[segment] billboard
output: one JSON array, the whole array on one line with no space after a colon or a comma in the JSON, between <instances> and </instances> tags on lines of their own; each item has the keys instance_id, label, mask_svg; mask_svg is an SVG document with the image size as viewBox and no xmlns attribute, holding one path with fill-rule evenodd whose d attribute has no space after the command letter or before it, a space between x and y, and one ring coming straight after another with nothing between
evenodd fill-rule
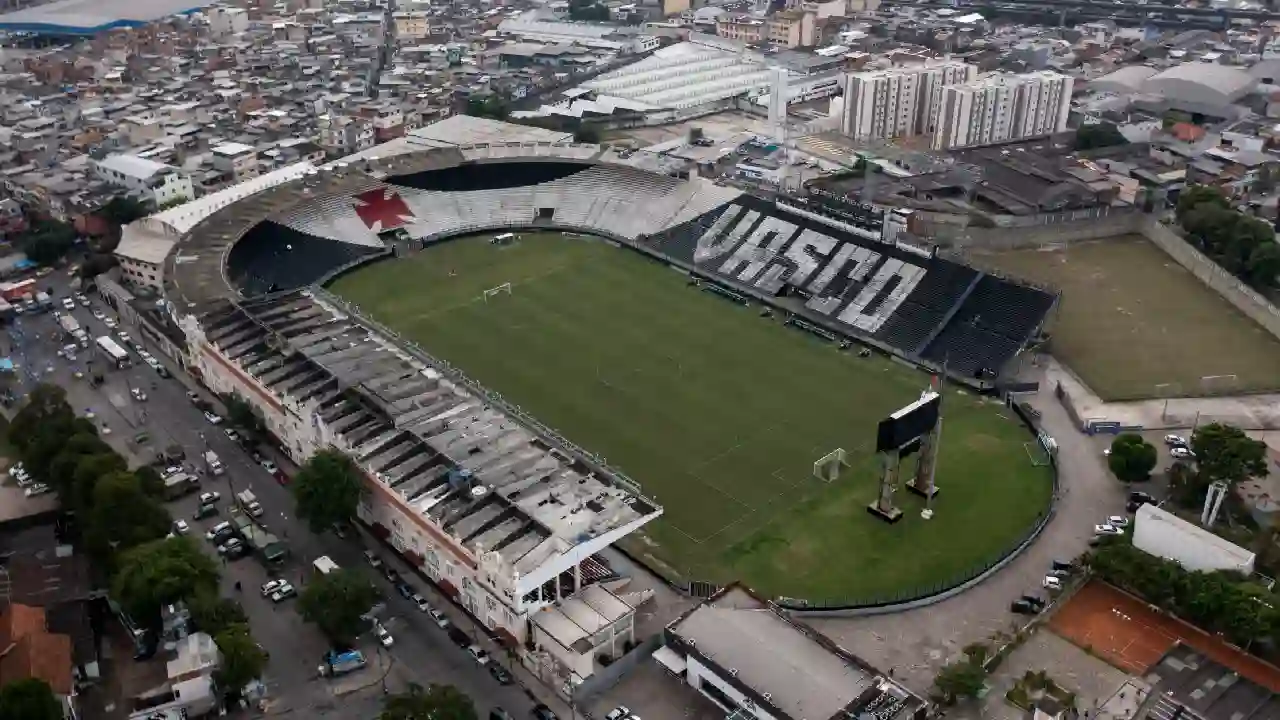
<instances>
[{"instance_id":1,"label":"billboard","mask_svg":"<svg viewBox=\"0 0 1280 720\"><path fill-rule=\"evenodd\" d=\"M896 452L905 447L911 446L913 442L926 435L936 426L940 412L941 395L933 391L926 391L919 400L897 411L879 423L877 437L877 452Z\"/></svg>"}]
</instances>

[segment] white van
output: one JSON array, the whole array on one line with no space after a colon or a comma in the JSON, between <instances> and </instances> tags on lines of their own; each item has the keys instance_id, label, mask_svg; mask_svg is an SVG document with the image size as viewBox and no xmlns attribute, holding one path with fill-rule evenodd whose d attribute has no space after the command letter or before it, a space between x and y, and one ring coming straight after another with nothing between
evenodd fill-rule
<instances>
[{"instance_id":1,"label":"white van","mask_svg":"<svg viewBox=\"0 0 1280 720\"><path fill-rule=\"evenodd\" d=\"M218 476L224 474L224 468L218 456L214 451L211 450L204 453L204 458L207 468L211 475Z\"/></svg>"}]
</instances>

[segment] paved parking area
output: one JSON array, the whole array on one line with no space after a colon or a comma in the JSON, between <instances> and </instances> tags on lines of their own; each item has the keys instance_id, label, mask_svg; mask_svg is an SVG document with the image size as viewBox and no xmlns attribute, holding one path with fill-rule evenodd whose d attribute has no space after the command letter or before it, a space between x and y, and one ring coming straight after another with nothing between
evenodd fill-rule
<instances>
[{"instance_id":1,"label":"paved parking area","mask_svg":"<svg viewBox=\"0 0 1280 720\"><path fill-rule=\"evenodd\" d=\"M655 660L650 659L623 676L619 683L590 702L583 710L593 720L603 720L612 709L619 706L626 706L635 715L646 720L723 720L726 713L707 698L667 671Z\"/></svg>"}]
</instances>

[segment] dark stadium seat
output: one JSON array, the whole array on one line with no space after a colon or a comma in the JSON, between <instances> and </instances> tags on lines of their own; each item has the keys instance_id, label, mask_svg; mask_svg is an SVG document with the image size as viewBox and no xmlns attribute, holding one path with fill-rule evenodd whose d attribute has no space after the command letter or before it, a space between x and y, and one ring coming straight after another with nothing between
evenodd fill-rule
<instances>
[{"instance_id":1,"label":"dark stadium seat","mask_svg":"<svg viewBox=\"0 0 1280 720\"><path fill-rule=\"evenodd\" d=\"M874 336L879 340L912 354L937 328L979 274L971 268L946 261L935 261L929 264L927 272L916 288Z\"/></svg>"},{"instance_id":2,"label":"dark stadium seat","mask_svg":"<svg viewBox=\"0 0 1280 720\"><path fill-rule=\"evenodd\" d=\"M461 165L388 178L390 184L430 191L464 191L487 190L531 186L565 178L593 167L591 164L533 161L529 162L509 162L498 165L482 163Z\"/></svg>"},{"instance_id":3,"label":"dark stadium seat","mask_svg":"<svg viewBox=\"0 0 1280 720\"><path fill-rule=\"evenodd\" d=\"M1020 285L985 274L947 325L921 354L924 358L940 364L945 359L952 371L969 376L984 368L997 372L1031 337L1054 304L1054 296L1042 290Z\"/></svg>"},{"instance_id":4,"label":"dark stadium seat","mask_svg":"<svg viewBox=\"0 0 1280 720\"><path fill-rule=\"evenodd\" d=\"M249 230L232 248L226 262L228 280L246 296L287 290L313 284L328 273L358 259L386 253L386 249L320 238L300 232L271 221L264 221Z\"/></svg>"}]
</instances>

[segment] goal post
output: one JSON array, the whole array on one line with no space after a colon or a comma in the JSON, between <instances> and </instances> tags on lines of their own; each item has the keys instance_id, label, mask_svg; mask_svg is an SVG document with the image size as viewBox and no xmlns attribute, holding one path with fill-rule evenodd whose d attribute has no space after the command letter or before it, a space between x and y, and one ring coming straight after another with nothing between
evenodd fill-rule
<instances>
[{"instance_id":1,"label":"goal post","mask_svg":"<svg viewBox=\"0 0 1280 720\"><path fill-rule=\"evenodd\" d=\"M825 455L813 463L813 476L826 482L832 482L838 479L843 469L849 467L846 457L846 451L842 448L838 448Z\"/></svg>"},{"instance_id":2,"label":"goal post","mask_svg":"<svg viewBox=\"0 0 1280 720\"><path fill-rule=\"evenodd\" d=\"M508 294L508 295L512 294L512 285L508 282L483 291L483 299L486 303L492 297L496 296L502 293Z\"/></svg>"}]
</instances>

